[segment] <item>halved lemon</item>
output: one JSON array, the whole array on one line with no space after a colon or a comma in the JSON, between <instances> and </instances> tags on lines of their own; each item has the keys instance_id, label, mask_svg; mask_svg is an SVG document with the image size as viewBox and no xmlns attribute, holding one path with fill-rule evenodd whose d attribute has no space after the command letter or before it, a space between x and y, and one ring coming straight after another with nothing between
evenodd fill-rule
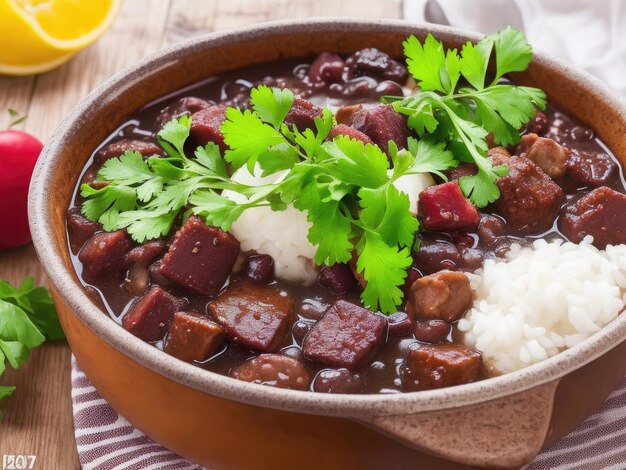
<instances>
[{"instance_id":1,"label":"halved lemon","mask_svg":"<svg viewBox=\"0 0 626 470\"><path fill-rule=\"evenodd\" d=\"M113 20L121 4L121 0L0 0L0 74L17 75L28 75L48 71L69 60L75 53L91 44L103 33Z\"/></svg>"}]
</instances>

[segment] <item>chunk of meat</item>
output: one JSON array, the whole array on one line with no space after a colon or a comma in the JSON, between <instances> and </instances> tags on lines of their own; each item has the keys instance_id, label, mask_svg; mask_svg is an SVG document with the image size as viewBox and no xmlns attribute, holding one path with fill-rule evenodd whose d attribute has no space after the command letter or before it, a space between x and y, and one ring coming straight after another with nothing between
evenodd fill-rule
<instances>
[{"instance_id":1,"label":"chunk of meat","mask_svg":"<svg viewBox=\"0 0 626 470\"><path fill-rule=\"evenodd\" d=\"M472 163L462 163L454 168L445 171L444 173L447 177L449 181L454 181L459 179L465 176L471 176L477 174L478 168L476 164Z\"/></svg>"},{"instance_id":2,"label":"chunk of meat","mask_svg":"<svg viewBox=\"0 0 626 470\"><path fill-rule=\"evenodd\" d=\"M501 156L506 157L510 157L511 155L509 151L505 147L499 146L495 146L491 148L487 151L487 155L490 157ZM472 165L474 164L470 164L468 165Z\"/></svg>"},{"instance_id":3,"label":"chunk of meat","mask_svg":"<svg viewBox=\"0 0 626 470\"><path fill-rule=\"evenodd\" d=\"M389 55L375 48L366 48L352 54L346 61L348 77L352 78L365 75L386 80L391 80L400 84L404 84L408 77L408 72L405 66L391 58Z\"/></svg>"},{"instance_id":4,"label":"chunk of meat","mask_svg":"<svg viewBox=\"0 0 626 470\"><path fill-rule=\"evenodd\" d=\"M128 150L139 152L143 157L147 157L155 155L162 156L164 155L164 151L154 140L144 139L146 140L122 138L112 143L107 145L97 152L94 158L94 164L100 166L106 161L112 158L121 156L125 152Z\"/></svg>"},{"instance_id":5,"label":"chunk of meat","mask_svg":"<svg viewBox=\"0 0 626 470\"><path fill-rule=\"evenodd\" d=\"M419 319L438 319L453 322L461 318L470 307L472 302L472 293L467 275L461 272L441 271L416 280L411 288L410 299L414 311Z\"/></svg>"},{"instance_id":6,"label":"chunk of meat","mask_svg":"<svg viewBox=\"0 0 626 470\"><path fill-rule=\"evenodd\" d=\"M162 254L166 247L165 241L161 239L157 239L143 243L139 246L132 249L128 254L128 259L129 263L138 264L143 266L147 266L153 262L158 256Z\"/></svg>"},{"instance_id":7,"label":"chunk of meat","mask_svg":"<svg viewBox=\"0 0 626 470\"><path fill-rule=\"evenodd\" d=\"M239 252L239 242L235 237L217 228L208 226L198 217L192 215L176 233L169 249L163 257L159 272L168 279L195 293L206 295L214 295L219 291L226 281L233 268Z\"/></svg>"},{"instance_id":8,"label":"chunk of meat","mask_svg":"<svg viewBox=\"0 0 626 470\"><path fill-rule=\"evenodd\" d=\"M482 356L477 350L464 346L452 344L420 345L416 343L409 348L408 354L400 372L403 391L407 392L434 389L468 383L478 379L482 368Z\"/></svg>"},{"instance_id":9,"label":"chunk of meat","mask_svg":"<svg viewBox=\"0 0 626 470\"><path fill-rule=\"evenodd\" d=\"M482 244L486 247L492 247L502 236L506 235L506 222L501 218L492 214L481 214L477 233Z\"/></svg>"},{"instance_id":10,"label":"chunk of meat","mask_svg":"<svg viewBox=\"0 0 626 470\"><path fill-rule=\"evenodd\" d=\"M600 152L593 152L573 149L567 162L567 175L571 178L580 183L588 186L597 187L605 185L617 173L617 165L608 154Z\"/></svg>"},{"instance_id":11,"label":"chunk of meat","mask_svg":"<svg viewBox=\"0 0 626 470\"><path fill-rule=\"evenodd\" d=\"M243 271L245 276L249 279L260 284L267 284L273 280L274 276L274 260L270 255L264 254L256 254L248 256Z\"/></svg>"},{"instance_id":12,"label":"chunk of meat","mask_svg":"<svg viewBox=\"0 0 626 470\"><path fill-rule=\"evenodd\" d=\"M354 128L343 124L338 124L332 128L326 140L333 140L336 136L343 135L362 142L365 144L373 144L373 142L368 136Z\"/></svg>"},{"instance_id":13,"label":"chunk of meat","mask_svg":"<svg viewBox=\"0 0 626 470\"><path fill-rule=\"evenodd\" d=\"M359 374L344 368L338 369L322 369L315 377L312 384L312 391L324 393L356 393L358 390L361 383L361 378Z\"/></svg>"},{"instance_id":14,"label":"chunk of meat","mask_svg":"<svg viewBox=\"0 0 626 470\"><path fill-rule=\"evenodd\" d=\"M495 165L508 164L509 170L507 175L496 180L497 185L500 191L500 197L493 205L496 212L504 217L510 227L522 234L529 234L536 233L549 229L564 197L562 189L534 163L525 157L496 157L491 159Z\"/></svg>"},{"instance_id":15,"label":"chunk of meat","mask_svg":"<svg viewBox=\"0 0 626 470\"><path fill-rule=\"evenodd\" d=\"M216 104L201 98L192 96L188 96L180 99L162 110L156 121L159 129L165 124L171 120L179 117L185 114L191 115Z\"/></svg>"},{"instance_id":16,"label":"chunk of meat","mask_svg":"<svg viewBox=\"0 0 626 470\"><path fill-rule=\"evenodd\" d=\"M389 331L389 336L402 337L410 336L413 329L413 324L408 314L404 312L400 311L393 314L388 317Z\"/></svg>"},{"instance_id":17,"label":"chunk of meat","mask_svg":"<svg viewBox=\"0 0 626 470\"><path fill-rule=\"evenodd\" d=\"M407 124L406 116L396 112L391 105L380 105L373 108L362 108L354 113L352 121L352 126L366 135L377 145L386 152L388 152L388 143L390 140L395 142L399 149L405 149L407 146L407 140L409 136L409 130Z\"/></svg>"},{"instance_id":18,"label":"chunk of meat","mask_svg":"<svg viewBox=\"0 0 626 470\"><path fill-rule=\"evenodd\" d=\"M320 272L318 279L318 283L322 286L327 288L334 294L339 295L347 293L354 289L357 284L357 282L349 266L345 264L336 264L329 267L324 267Z\"/></svg>"},{"instance_id":19,"label":"chunk of meat","mask_svg":"<svg viewBox=\"0 0 626 470\"><path fill-rule=\"evenodd\" d=\"M343 367L352 370L368 363L374 356L378 347L383 341L387 328L387 321L381 316L373 313L367 309L343 300L338 300L332 305L311 329L303 342L303 352L306 358L327 365L335 367Z\"/></svg>"},{"instance_id":20,"label":"chunk of meat","mask_svg":"<svg viewBox=\"0 0 626 470\"><path fill-rule=\"evenodd\" d=\"M192 121L190 131L190 136L194 139L197 144L203 146L210 142L217 144L223 153L227 148L220 127L226 118L226 111L227 107L224 105L213 105L197 112L192 115Z\"/></svg>"},{"instance_id":21,"label":"chunk of meat","mask_svg":"<svg viewBox=\"0 0 626 470\"><path fill-rule=\"evenodd\" d=\"M437 343L446 341L453 326L444 320L436 319L421 321L416 322L413 333L417 340L424 343Z\"/></svg>"},{"instance_id":22,"label":"chunk of meat","mask_svg":"<svg viewBox=\"0 0 626 470\"><path fill-rule=\"evenodd\" d=\"M83 216L79 207L73 207L66 212L66 220L71 247L74 252L80 249L86 241L94 235L97 231L102 230L102 226L99 222L92 221Z\"/></svg>"},{"instance_id":23,"label":"chunk of meat","mask_svg":"<svg viewBox=\"0 0 626 470\"><path fill-rule=\"evenodd\" d=\"M578 243L587 235L593 236L593 245L602 249L609 245L626 244L626 195L607 187L600 187L590 192L574 203L564 208L559 219L559 229L571 242Z\"/></svg>"},{"instance_id":24,"label":"chunk of meat","mask_svg":"<svg viewBox=\"0 0 626 470\"><path fill-rule=\"evenodd\" d=\"M133 244L125 229L113 232L99 232L92 236L83 246L79 252L78 257L83 265L83 270L82 274L85 280L89 282L100 278L113 276L119 277L124 275L129 266L127 255L132 248Z\"/></svg>"},{"instance_id":25,"label":"chunk of meat","mask_svg":"<svg viewBox=\"0 0 626 470\"><path fill-rule=\"evenodd\" d=\"M131 333L145 341L152 342L162 339L172 318L177 311L181 311L186 307L187 303L184 299L180 299L168 293L160 287L156 286L149 289L147 293L133 304L122 319L122 326Z\"/></svg>"},{"instance_id":26,"label":"chunk of meat","mask_svg":"<svg viewBox=\"0 0 626 470\"><path fill-rule=\"evenodd\" d=\"M204 361L210 358L217 350L222 343L224 336L222 327L217 324L204 315L194 312L185 312L179 311L174 314L170 324L169 331L163 349L165 352L186 362L200 361Z\"/></svg>"},{"instance_id":27,"label":"chunk of meat","mask_svg":"<svg viewBox=\"0 0 626 470\"><path fill-rule=\"evenodd\" d=\"M360 103L355 105L348 105L342 106L338 108L335 114L335 119L338 124L343 124L349 126L352 124L354 113L364 107Z\"/></svg>"},{"instance_id":28,"label":"chunk of meat","mask_svg":"<svg viewBox=\"0 0 626 470\"><path fill-rule=\"evenodd\" d=\"M313 82L323 82L328 84L341 82L345 66L344 60L336 54L326 52L322 52L311 64L308 75L310 80Z\"/></svg>"},{"instance_id":29,"label":"chunk of meat","mask_svg":"<svg viewBox=\"0 0 626 470\"><path fill-rule=\"evenodd\" d=\"M434 273L443 270L457 270L461 263L461 256L456 246L450 242L444 240L440 240L422 237L420 243L419 250L413 254L414 263L416 268L424 275Z\"/></svg>"},{"instance_id":30,"label":"chunk of meat","mask_svg":"<svg viewBox=\"0 0 626 470\"><path fill-rule=\"evenodd\" d=\"M478 226L479 220L479 215L476 208L463 194L459 185L455 180L442 184L428 187L419 194L418 203L418 217L425 229L436 231L473 230Z\"/></svg>"},{"instance_id":31,"label":"chunk of meat","mask_svg":"<svg viewBox=\"0 0 626 470\"><path fill-rule=\"evenodd\" d=\"M295 307L292 298L271 286L264 286L249 282L240 282L229 285L227 289L208 305L208 309L212 317L223 327L226 334L232 342L244 347L265 352L275 351L286 336L294 320Z\"/></svg>"},{"instance_id":32,"label":"chunk of meat","mask_svg":"<svg viewBox=\"0 0 626 470\"><path fill-rule=\"evenodd\" d=\"M291 357L277 354L263 354L246 361L234 368L231 372L231 376L243 381L282 388L297 390L307 390L309 386L310 378L308 373L301 362Z\"/></svg>"},{"instance_id":33,"label":"chunk of meat","mask_svg":"<svg viewBox=\"0 0 626 470\"><path fill-rule=\"evenodd\" d=\"M294 99L292 106L285 118L284 121L289 127L294 126L301 132L307 129L315 129L315 124L314 122L315 118L322 116L322 109L306 99L296 96Z\"/></svg>"},{"instance_id":34,"label":"chunk of meat","mask_svg":"<svg viewBox=\"0 0 626 470\"><path fill-rule=\"evenodd\" d=\"M516 149L516 155L526 157L542 169L547 175L556 180L564 176L566 169L566 163L570 154L570 151L553 140L545 137L540 137L536 134L530 134L523 135Z\"/></svg>"}]
</instances>

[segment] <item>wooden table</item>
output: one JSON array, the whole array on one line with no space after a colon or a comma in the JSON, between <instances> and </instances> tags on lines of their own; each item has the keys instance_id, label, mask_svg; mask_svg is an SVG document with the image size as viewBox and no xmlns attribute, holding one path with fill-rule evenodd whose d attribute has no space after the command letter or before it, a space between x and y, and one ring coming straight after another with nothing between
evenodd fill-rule
<instances>
[{"instance_id":1,"label":"wooden table","mask_svg":"<svg viewBox=\"0 0 626 470\"><path fill-rule=\"evenodd\" d=\"M0 77L0 129L8 127L9 117L4 109L13 108L30 116L22 127L45 142L65 115L94 87L120 69L159 49L191 36L241 25L286 18L324 16L359 16L401 18L403 0L124 0L120 13L112 26L95 45L77 55L72 61L56 70L40 76L18 78ZM27 363L17 371L8 369L1 382L17 386L17 391L3 403L5 418L0 424L0 454L33 454L37 456L36 469L67 470L80 468L75 447L70 394L70 350L64 342L45 345L35 351ZM11 251L0 253L0 277L16 284L25 276L33 275L40 284L46 281L31 244Z\"/></svg>"}]
</instances>

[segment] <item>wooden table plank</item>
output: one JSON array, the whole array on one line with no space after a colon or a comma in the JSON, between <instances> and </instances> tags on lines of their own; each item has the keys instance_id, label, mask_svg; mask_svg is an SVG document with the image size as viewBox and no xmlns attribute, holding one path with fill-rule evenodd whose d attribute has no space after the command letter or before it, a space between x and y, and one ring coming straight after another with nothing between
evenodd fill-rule
<instances>
[{"instance_id":1,"label":"wooden table plank","mask_svg":"<svg viewBox=\"0 0 626 470\"><path fill-rule=\"evenodd\" d=\"M191 0L124 0L121 12L111 27L95 45L80 53L65 66L41 76L16 78L0 77L0 128L6 127L10 116L2 111L9 107L30 115L27 122L20 126L45 141L63 118L81 98L109 76L148 54L183 39L203 33L256 22L299 17L324 16L359 16L400 18L402 9L402 0L315 0ZM67 470L79 468L74 441L70 391L70 350L64 342L45 345L35 351L29 361L18 371L8 370L1 382L18 386L15 394L4 402L5 419L0 424L0 454L34 454L38 456L36 469ZM0 252L0 278L16 283L29 274L40 283L46 282L32 246L27 246L6 252Z\"/></svg>"}]
</instances>

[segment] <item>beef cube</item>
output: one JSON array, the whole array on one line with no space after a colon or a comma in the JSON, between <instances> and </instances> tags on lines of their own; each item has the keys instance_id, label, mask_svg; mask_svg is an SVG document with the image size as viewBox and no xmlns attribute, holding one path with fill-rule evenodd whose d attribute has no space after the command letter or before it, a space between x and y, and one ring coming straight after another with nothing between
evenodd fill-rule
<instances>
[{"instance_id":1,"label":"beef cube","mask_svg":"<svg viewBox=\"0 0 626 470\"><path fill-rule=\"evenodd\" d=\"M462 163L454 168L449 169L444 172L449 181L454 181L459 179L465 176L471 176L477 174L478 168L476 164L472 163Z\"/></svg>"},{"instance_id":2,"label":"beef cube","mask_svg":"<svg viewBox=\"0 0 626 470\"><path fill-rule=\"evenodd\" d=\"M86 281L90 282L105 277L120 277L124 275L129 266L127 255L132 248L132 242L125 229L113 232L101 232L94 235L84 244L77 256L83 265L83 276Z\"/></svg>"},{"instance_id":3,"label":"beef cube","mask_svg":"<svg viewBox=\"0 0 626 470\"><path fill-rule=\"evenodd\" d=\"M99 222L92 221L83 216L79 207L73 207L66 212L66 220L70 244L73 252L75 252L81 248L86 241L94 235L97 231L102 230L102 226Z\"/></svg>"},{"instance_id":4,"label":"beef cube","mask_svg":"<svg viewBox=\"0 0 626 470\"><path fill-rule=\"evenodd\" d=\"M609 245L626 244L626 195L607 187L600 187L590 192L574 203L565 207L562 212L559 221L559 229L571 242L578 243L587 235L593 236L593 245L602 249Z\"/></svg>"},{"instance_id":5,"label":"beef cube","mask_svg":"<svg viewBox=\"0 0 626 470\"><path fill-rule=\"evenodd\" d=\"M274 260L270 255L264 254L256 254L248 257L244 266L243 271L246 277L251 280L260 284L268 284L274 279Z\"/></svg>"},{"instance_id":6,"label":"beef cube","mask_svg":"<svg viewBox=\"0 0 626 470\"><path fill-rule=\"evenodd\" d=\"M338 300L329 308L318 322L312 327L303 344L303 352L306 358L327 365L335 367L343 367L353 370L370 362L375 355L377 348L384 340L387 328L387 321L381 316L373 313L367 309L343 300Z\"/></svg>"},{"instance_id":7,"label":"beef cube","mask_svg":"<svg viewBox=\"0 0 626 470\"><path fill-rule=\"evenodd\" d=\"M294 320L295 307L291 297L270 286L263 286L248 282L239 282L231 285L207 306L212 317L223 327L226 334L232 342L244 347L265 352L275 351L280 345L286 336Z\"/></svg>"},{"instance_id":8,"label":"beef cube","mask_svg":"<svg viewBox=\"0 0 626 470\"><path fill-rule=\"evenodd\" d=\"M505 147L499 146L492 146L487 152L487 156L490 157L500 156L507 157L511 157L511 155L509 151ZM473 165L471 164L464 164L467 165Z\"/></svg>"},{"instance_id":9,"label":"beef cube","mask_svg":"<svg viewBox=\"0 0 626 470\"><path fill-rule=\"evenodd\" d=\"M481 214L477 233L482 244L486 247L491 247L502 237L506 235L506 222L501 218L492 214Z\"/></svg>"},{"instance_id":10,"label":"beef cube","mask_svg":"<svg viewBox=\"0 0 626 470\"><path fill-rule=\"evenodd\" d=\"M344 368L338 369L322 369L315 377L312 384L312 391L324 393L357 393L357 392L362 381L359 374Z\"/></svg>"},{"instance_id":11,"label":"beef cube","mask_svg":"<svg viewBox=\"0 0 626 470\"><path fill-rule=\"evenodd\" d=\"M197 361L201 362L206 360L213 356L222 343L224 336L222 327L215 323L205 316L195 312L184 312L180 311L175 313L172 319L167 337L163 349L167 353L184 361L189 362Z\"/></svg>"},{"instance_id":12,"label":"beef cube","mask_svg":"<svg viewBox=\"0 0 626 470\"><path fill-rule=\"evenodd\" d=\"M161 239L157 239L143 243L139 246L132 249L128 254L128 259L129 263L136 264L143 266L147 266L166 249L166 245L165 241Z\"/></svg>"},{"instance_id":13,"label":"beef cube","mask_svg":"<svg viewBox=\"0 0 626 470\"><path fill-rule=\"evenodd\" d=\"M173 316L178 311L182 310L186 307L187 302L174 296L157 286L150 289L147 293L133 304L125 315L122 320L122 326L128 331L143 340L149 342L153 342L162 339Z\"/></svg>"},{"instance_id":14,"label":"beef cube","mask_svg":"<svg viewBox=\"0 0 626 470\"><path fill-rule=\"evenodd\" d=\"M432 320L420 321L416 322L413 332L416 339L421 342L426 343L437 343L446 341L453 326L444 320L434 319Z\"/></svg>"},{"instance_id":15,"label":"beef cube","mask_svg":"<svg viewBox=\"0 0 626 470\"><path fill-rule=\"evenodd\" d=\"M617 165L608 154L602 153L579 150L572 150L570 157L567 161L567 175L577 182L588 186L597 187L605 185L612 179L617 172Z\"/></svg>"},{"instance_id":16,"label":"beef cube","mask_svg":"<svg viewBox=\"0 0 626 470\"><path fill-rule=\"evenodd\" d=\"M424 275L434 273L443 270L457 270L462 262L461 256L456 246L448 241L437 239L422 237L420 243L419 250L413 254L414 263L416 268Z\"/></svg>"},{"instance_id":17,"label":"beef cube","mask_svg":"<svg viewBox=\"0 0 626 470\"><path fill-rule=\"evenodd\" d=\"M406 117L396 112L391 105L382 105L372 108L361 108L353 114L352 126L366 135L377 145L386 152L388 152L388 143L390 140L395 142L399 149L405 149L407 146L407 141L409 134Z\"/></svg>"},{"instance_id":18,"label":"beef cube","mask_svg":"<svg viewBox=\"0 0 626 470\"><path fill-rule=\"evenodd\" d=\"M227 107L223 105L214 105L196 112L192 116L192 122L190 130L190 136L194 139L197 144L203 146L210 142L217 144L223 153L227 148L220 127L226 118L226 111Z\"/></svg>"},{"instance_id":19,"label":"beef cube","mask_svg":"<svg viewBox=\"0 0 626 470\"><path fill-rule=\"evenodd\" d=\"M314 121L316 117L322 117L322 109L309 101L297 96L294 99L291 109L290 109L283 122L290 127L294 126L301 132L307 129L315 129L315 125Z\"/></svg>"},{"instance_id":20,"label":"beef cube","mask_svg":"<svg viewBox=\"0 0 626 470\"><path fill-rule=\"evenodd\" d=\"M333 140L336 136L343 135L362 142L365 144L373 144L373 142L368 136L361 132L353 128L343 124L338 124L332 128L327 138L329 140Z\"/></svg>"},{"instance_id":21,"label":"beef cube","mask_svg":"<svg viewBox=\"0 0 626 470\"><path fill-rule=\"evenodd\" d=\"M509 171L507 175L496 180L497 185L500 191L500 196L493 206L498 214L502 215L512 229L516 230L521 234L529 234L541 232L551 227L556 214L564 197L562 189L534 163L525 157L496 157L491 159L495 165L508 165Z\"/></svg>"},{"instance_id":22,"label":"beef cube","mask_svg":"<svg viewBox=\"0 0 626 470\"><path fill-rule=\"evenodd\" d=\"M310 378L308 373L300 361L289 356L276 354L263 354L244 362L231 371L231 376L243 381L276 387L297 390L307 390L309 386Z\"/></svg>"},{"instance_id":23,"label":"beef cube","mask_svg":"<svg viewBox=\"0 0 626 470\"><path fill-rule=\"evenodd\" d=\"M394 60L387 54L375 48L366 48L352 54L346 61L348 77L352 78L365 75L384 80L391 80L400 84L404 84L408 77L408 72L405 66Z\"/></svg>"},{"instance_id":24,"label":"beef cube","mask_svg":"<svg viewBox=\"0 0 626 470\"><path fill-rule=\"evenodd\" d=\"M416 280L411 288L410 300L412 307L418 318L424 320L439 319L451 322L458 321L470 307L472 302L472 293L467 275L461 272L441 271Z\"/></svg>"},{"instance_id":25,"label":"beef cube","mask_svg":"<svg viewBox=\"0 0 626 470\"><path fill-rule=\"evenodd\" d=\"M111 143L106 146L97 152L94 158L94 164L101 166L106 161L112 158L121 156L125 152L128 150L139 152L143 157L147 157L155 155L162 156L164 155L163 149L155 142L150 140L130 139L124 138Z\"/></svg>"},{"instance_id":26,"label":"beef cube","mask_svg":"<svg viewBox=\"0 0 626 470\"><path fill-rule=\"evenodd\" d=\"M163 109L157 118L156 122L159 129L168 122L185 114L191 115L209 107L215 104L204 99L192 96L188 96L180 99L179 100Z\"/></svg>"},{"instance_id":27,"label":"beef cube","mask_svg":"<svg viewBox=\"0 0 626 470\"><path fill-rule=\"evenodd\" d=\"M232 235L214 227L208 227L198 216L191 216L176 233L172 243L162 260L160 272L163 276L172 281L195 293L206 295L214 295L221 289L232 270L239 252L239 242Z\"/></svg>"},{"instance_id":28,"label":"beef cube","mask_svg":"<svg viewBox=\"0 0 626 470\"><path fill-rule=\"evenodd\" d=\"M329 267L324 267L320 272L318 279L318 283L322 286L327 288L334 294L339 295L348 293L356 287L357 282L349 266L345 264L336 264Z\"/></svg>"},{"instance_id":29,"label":"beef cube","mask_svg":"<svg viewBox=\"0 0 626 470\"><path fill-rule=\"evenodd\" d=\"M345 62L336 54L325 52L323 52L314 60L309 69L308 77L313 83L318 82L323 82L328 84L341 82L345 66Z\"/></svg>"},{"instance_id":30,"label":"beef cube","mask_svg":"<svg viewBox=\"0 0 626 470\"><path fill-rule=\"evenodd\" d=\"M388 317L389 330L389 336L399 337L403 337L410 336L413 329L413 324L410 316L404 312L400 311L393 314Z\"/></svg>"},{"instance_id":31,"label":"beef cube","mask_svg":"<svg viewBox=\"0 0 626 470\"><path fill-rule=\"evenodd\" d=\"M556 180L562 177L566 171L566 165L570 152L567 148L562 146L550 138L538 137L537 134L526 134L521 139L516 149L516 154L527 158L541 168L547 175Z\"/></svg>"},{"instance_id":32,"label":"beef cube","mask_svg":"<svg viewBox=\"0 0 626 470\"><path fill-rule=\"evenodd\" d=\"M351 105L341 106L335 113L335 119L338 124L343 124L348 126L352 125L353 115L364 106L360 104L355 105Z\"/></svg>"},{"instance_id":33,"label":"beef cube","mask_svg":"<svg viewBox=\"0 0 626 470\"><path fill-rule=\"evenodd\" d=\"M418 203L418 217L425 229L430 230L442 231L465 230L473 230L478 226L479 220L479 215L477 209L469 200L464 197L459 185L456 181L452 181L442 184L428 187L419 194Z\"/></svg>"},{"instance_id":34,"label":"beef cube","mask_svg":"<svg viewBox=\"0 0 626 470\"><path fill-rule=\"evenodd\" d=\"M410 346L408 354L400 372L401 376L402 387L405 392L427 390L440 388L468 383L476 380L480 377L482 366L482 356L477 350L467 347L453 344L421 345L416 343Z\"/></svg>"}]
</instances>

